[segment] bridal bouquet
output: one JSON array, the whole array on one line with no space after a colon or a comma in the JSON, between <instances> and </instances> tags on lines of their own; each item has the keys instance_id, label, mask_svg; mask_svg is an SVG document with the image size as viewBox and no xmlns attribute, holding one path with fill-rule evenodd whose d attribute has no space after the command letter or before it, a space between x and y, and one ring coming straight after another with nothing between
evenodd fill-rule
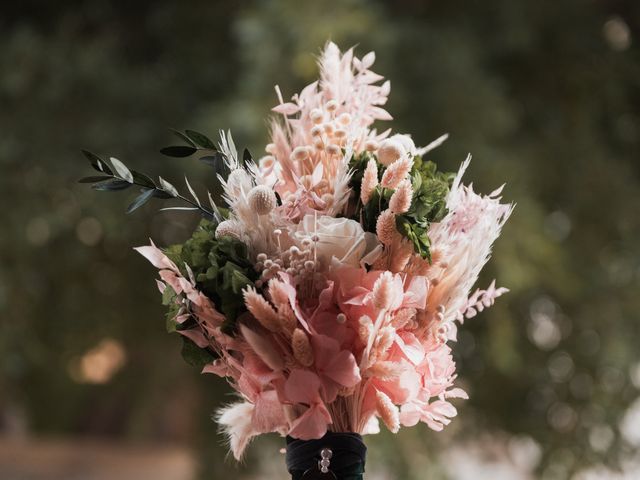
<instances>
[{"instance_id":1,"label":"bridal bouquet","mask_svg":"<svg viewBox=\"0 0 640 480\"><path fill-rule=\"evenodd\" d=\"M188 197L162 178L157 182L112 158L111 165L96 155L85 152L100 176L81 179L99 190L120 190L135 186L142 191L129 208L131 212L153 197L185 201L188 207L170 207L201 212L204 218L190 239L162 250L153 244L135 249L159 269L158 287L169 310L167 328L183 336L185 355L206 373L224 377L238 393L238 402L220 408L216 419L228 436L231 450L238 459L254 436L272 431L302 442L322 438L328 433L377 434L380 420L391 432L422 422L439 431L457 414L449 400L468 396L455 386L456 370L451 351L459 323L488 307L507 289L491 286L470 293L513 206L500 203L500 189L484 197L461 183L469 158L456 173L443 173L425 156L446 139L446 135L419 149L409 135L380 132L372 125L392 118L384 108L391 84L370 69L375 59L374 52L357 59L352 50L342 53L330 42L319 58L320 78L285 103L279 90L265 156L255 161L246 149L240 156L230 133L221 132L218 144L197 131L175 132L185 144L162 149L168 156L196 156L218 168L224 201L201 201L187 181ZM331 461L323 453L321 469Z\"/></svg>"}]
</instances>

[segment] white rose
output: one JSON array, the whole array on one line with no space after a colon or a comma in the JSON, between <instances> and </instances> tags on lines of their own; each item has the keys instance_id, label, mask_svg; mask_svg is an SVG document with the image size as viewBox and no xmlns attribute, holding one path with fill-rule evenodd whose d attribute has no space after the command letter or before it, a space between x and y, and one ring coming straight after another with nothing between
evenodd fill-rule
<instances>
[{"instance_id":1,"label":"white rose","mask_svg":"<svg viewBox=\"0 0 640 480\"><path fill-rule=\"evenodd\" d=\"M406 153L413 157L416 153L416 147L410 135L406 134L396 134L392 136L391 135L390 140L394 140L402 145Z\"/></svg>"},{"instance_id":2,"label":"white rose","mask_svg":"<svg viewBox=\"0 0 640 480\"><path fill-rule=\"evenodd\" d=\"M356 267L360 266L360 260L367 254L377 247L379 242L373 234L364 231L359 223L351 219L326 216L316 217L310 214L305 216L299 224L295 234L299 238L312 237L317 234L316 250L317 258L323 265L329 266L334 258L341 263Z\"/></svg>"}]
</instances>

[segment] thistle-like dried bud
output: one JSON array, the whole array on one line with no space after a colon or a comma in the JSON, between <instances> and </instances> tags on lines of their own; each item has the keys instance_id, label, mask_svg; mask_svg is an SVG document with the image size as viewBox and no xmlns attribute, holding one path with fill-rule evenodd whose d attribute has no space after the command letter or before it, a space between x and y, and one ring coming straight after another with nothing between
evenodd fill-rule
<instances>
[{"instance_id":1,"label":"thistle-like dried bud","mask_svg":"<svg viewBox=\"0 0 640 480\"><path fill-rule=\"evenodd\" d=\"M374 191L378 184L378 173L377 164L374 159L370 159L365 169L362 180L361 187L360 197L364 206L369 202L372 195Z\"/></svg>"},{"instance_id":2,"label":"thistle-like dried bud","mask_svg":"<svg viewBox=\"0 0 640 480\"><path fill-rule=\"evenodd\" d=\"M398 408L393 403L389 397L384 393L380 391L376 391L376 406L378 414L389 430L393 433L397 433L400 427L400 421Z\"/></svg>"},{"instance_id":3,"label":"thistle-like dried bud","mask_svg":"<svg viewBox=\"0 0 640 480\"><path fill-rule=\"evenodd\" d=\"M303 330L296 328L293 333L292 340L292 350L295 358L302 366L308 367L313 364L313 353L308 336L306 334Z\"/></svg>"},{"instance_id":4,"label":"thistle-like dried bud","mask_svg":"<svg viewBox=\"0 0 640 480\"><path fill-rule=\"evenodd\" d=\"M411 206L413 191L411 182L406 179L401 181L395 191L392 195L389 204L389 208L396 214L401 214L407 212Z\"/></svg>"},{"instance_id":5,"label":"thistle-like dried bud","mask_svg":"<svg viewBox=\"0 0 640 480\"><path fill-rule=\"evenodd\" d=\"M272 189L264 185L258 185L249 192L248 199L249 207L259 215L265 215L271 212L275 208L277 200L275 194Z\"/></svg>"},{"instance_id":6,"label":"thistle-like dried bud","mask_svg":"<svg viewBox=\"0 0 640 480\"><path fill-rule=\"evenodd\" d=\"M384 165L388 166L402 157L406 156L406 152L402 144L396 140L390 139L385 139L380 145L377 152L377 157L379 162Z\"/></svg>"},{"instance_id":7,"label":"thistle-like dried bud","mask_svg":"<svg viewBox=\"0 0 640 480\"><path fill-rule=\"evenodd\" d=\"M215 231L215 236L217 240L225 236L234 238L238 240L242 239L243 230L241 224L237 220L229 219L230 220L225 220L219 223Z\"/></svg>"},{"instance_id":8,"label":"thistle-like dried bud","mask_svg":"<svg viewBox=\"0 0 640 480\"><path fill-rule=\"evenodd\" d=\"M376 226L376 233L380 241L385 245L389 245L393 242L395 234L397 233L396 224L395 214L391 210L387 209L380 214L377 221Z\"/></svg>"}]
</instances>

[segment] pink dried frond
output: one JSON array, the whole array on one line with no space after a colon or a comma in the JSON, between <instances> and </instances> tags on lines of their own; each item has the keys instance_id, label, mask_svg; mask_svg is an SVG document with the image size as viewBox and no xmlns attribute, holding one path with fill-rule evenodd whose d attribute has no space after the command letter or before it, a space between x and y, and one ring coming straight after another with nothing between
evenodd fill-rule
<instances>
[{"instance_id":1,"label":"pink dried frond","mask_svg":"<svg viewBox=\"0 0 640 480\"><path fill-rule=\"evenodd\" d=\"M269 337L259 334L243 324L240 324L240 331L246 342L261 360L270 368L275 371L281 371L284 367L284 361Z\"/></svg>"}]
</instances>

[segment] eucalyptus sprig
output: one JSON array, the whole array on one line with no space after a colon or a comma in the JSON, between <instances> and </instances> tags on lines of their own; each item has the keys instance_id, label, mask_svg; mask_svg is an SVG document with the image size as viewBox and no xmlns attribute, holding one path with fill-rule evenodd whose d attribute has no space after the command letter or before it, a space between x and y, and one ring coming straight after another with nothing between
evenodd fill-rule
<instances>
[{"instance_id":1,"label":"eucalyptus sprig","mask_svg":"<svg viewBox=\"0 0 640 480\"><path fill-rule=\"evenodd\" d=\"M192 199L180 194L176 187L162 177L158 178L158 184L145 174L128 168L123 162L114 157L110 158L111 166L96 154L84 150L82 151L95 170L102 175L82 177L78 183L91 183L93 189L100 191L122 191L134 186L140 187L141 192L128 207L126 213L131 213L146 203L152 198L167 199L177 199L187 203L191 207L167 207L160 210L199 211L202 216L210 220L220 220L220 215L217 206L208 192L208 200L211 208L204 206L185 176L185 183Z\"/></svg>"}]
</instances>

